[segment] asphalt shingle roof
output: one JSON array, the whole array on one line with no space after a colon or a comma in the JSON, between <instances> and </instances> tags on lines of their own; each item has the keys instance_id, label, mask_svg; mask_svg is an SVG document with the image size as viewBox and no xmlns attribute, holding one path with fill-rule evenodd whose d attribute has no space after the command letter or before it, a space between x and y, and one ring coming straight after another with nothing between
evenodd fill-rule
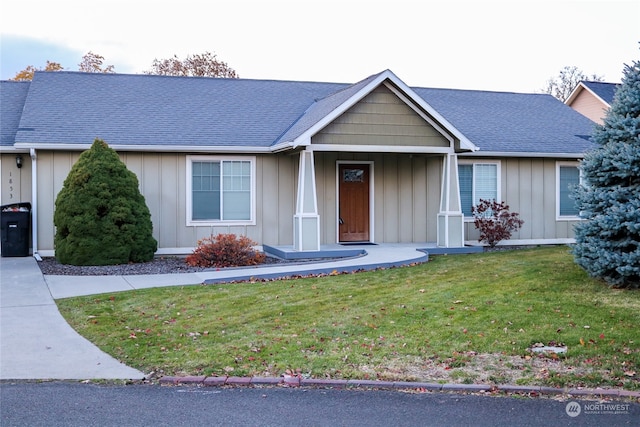
<instances>
[{"instance_id":1,"label":"asphalt shingle roof","mask_svg":"<svg viewBox=\"0 0 640 427\"><path fill-rule=\"evenodd\" d=\"M347 85L316 83L138 75L70 73L57 72L53 73L36 73L32 85L20 126L29 130L19 130L17 140L26 143L49 142L53 143L88 144L98 137L115 147L119 145L215 146L268 147L306 110L313 99L324 97Z\"/></svg>"},{"instance_id":2,"label":"asphalt shingle roof","mask_svg":"<svg viewBox=\"0 0 640 427\"><path fill-rule=\"evenodd\" d=\"M438 111L454 126L465 135L484 152L531 153L583 153L593 147L589 139L596 124L549 94L531 94L462 90L415 88L415 92Z\"/></svg>"},{"instance_id":3,"label":"asphalt shingle roof","mask_svg":"<svg viewBox=\"0 0 640 427\"><path fill-rule=\"evenodd\" d=\"M312 127L381 74L376 74L354 84L263 80L229 79L65 72L37 72L32 83L15 90L3 82L2 101L16 91L23 97L28 92L15 142L26 144L58 143L89 145L97 136L116 148L120 145L195 147L270 147L278 143L291 141ZM421 88L412 88L417 95L430 105L483 152L562 153L582 153L593 146L587 141L595 124L550 95ZM15 98L15 106L7 107L7 116L15 118L20 99ZM5 141L5 106L2 102L3 145Z\"/></svg>"},{"instance_id":4,"label":"asphalt shingle roof","mask_svg":"<svg viewBox=\"0 0 640 427\"><path fill-rule=\"evenodd\" d=\"M0 81L0 146L8 147L13 146L20 119L28 92L30 82Z\"/></svg>"},{"instance_id":5,"label":"asphalt shingle roof","mask_svg":"<svg viewBox=\"0 0 640 427\"><path fill-rule=\"evenodd\" d=\"M620 86L619 84L602 82L586 81L582 81L582 84L588 88L592 91L603 100L610 105L612 104L616 90Z\"/></svg>"}]
</instances>

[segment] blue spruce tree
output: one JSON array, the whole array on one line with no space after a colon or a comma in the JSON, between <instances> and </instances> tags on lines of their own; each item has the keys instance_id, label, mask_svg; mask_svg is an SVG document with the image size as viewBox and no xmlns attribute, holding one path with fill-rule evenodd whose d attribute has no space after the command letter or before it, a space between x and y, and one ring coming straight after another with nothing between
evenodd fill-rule
<instances>
[{"instance_id":1,"label":"blue spruce tree","mask_svg":"<svg viewBox=\"0 0 640 427\"><path fill-rule=\"evenodd\" d=\"M573 192L584 220L575 227L576 243L573 251L576 262L592 276L604 279L611 286L629 288L640 288L640 62L636 61L630 66L625 64L622 85L617 89L614 100L602 126L598 126L591 137L598 147L586 154L581 165L583 183Z\"/></svg>"}]
</instances>

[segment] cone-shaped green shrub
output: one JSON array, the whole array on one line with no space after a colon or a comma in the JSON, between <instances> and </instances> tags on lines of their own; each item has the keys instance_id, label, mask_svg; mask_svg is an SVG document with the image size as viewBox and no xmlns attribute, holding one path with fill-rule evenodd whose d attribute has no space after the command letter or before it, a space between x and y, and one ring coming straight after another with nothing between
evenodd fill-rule
<instances>
[{"instance_id":1,"label":"cone-shaped green shrub","mask_svg":"<svg viewBox=\"0 0 640 427\"><path fill-rule=\"evenodd\" d=\"M55 242L55 255L59 263L75 265L107 265L151 261L157 248L157 241L153 238L150 212L138 187L138 180L135 174L129 171L116 152L103 141L96 139L90 149L82 153L79 159L72 168L64 182L64 186L56 198L54 220L56 228Z\"/></svg>"}]
</instances>

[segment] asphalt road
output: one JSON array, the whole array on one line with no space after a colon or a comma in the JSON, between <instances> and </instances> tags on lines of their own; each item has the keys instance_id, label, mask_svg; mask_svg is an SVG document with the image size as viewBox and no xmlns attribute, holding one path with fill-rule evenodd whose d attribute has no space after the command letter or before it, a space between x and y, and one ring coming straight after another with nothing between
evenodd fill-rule
<instances>
[{"instance_id":1,"label":"asphalt road","mask_svg":"<svg viewBox=\"0 0 640 427\"><path fill-rule=\"evenodd\" d=\"M376 426L628 426L640 424L640 404L626 401L607 402L610 406L600 406L598 401L575 400L565 401L546 398L524 398L466 395L450 393L410 393L394 391L341 390L270 388L200 388L191 386L173 387L150 385L115 386L61 382L42 383L24 382L1 382L0 387L0 425L4 427L15 426L119 426ZM572 403L579 405L581 413L574 417L567 415L567 406ZM617 409L621 414L604 413Z\"/></svg>"}]
</instances>

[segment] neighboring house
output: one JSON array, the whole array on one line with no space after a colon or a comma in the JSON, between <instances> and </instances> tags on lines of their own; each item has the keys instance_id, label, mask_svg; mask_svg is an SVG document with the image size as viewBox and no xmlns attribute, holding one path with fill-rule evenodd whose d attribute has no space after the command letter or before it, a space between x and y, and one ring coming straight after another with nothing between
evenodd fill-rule
<instances>
[{"instance_id":1,"label":"neighboring house","mask_svg":"<svg viewBox=\"0 0 640 427\"><path fill-rule=\"evenodd\" d=\"M598 124L603 124L603 120L613 100L616 89L621 85L618 84L602 82L586 81L582 81L576 87L569 96L565 102L566 104Z\"/></svg>"},{"instance_id":2,"label":"neighboring house","mask_svg":"<svg viewBox=\"0 0 640 427\"><path fill-rule=\"evenodd\" d=\"M388 69L354 84L60 72L37 72L31 83L2 82L1 203L31 202L33 206L33 249L43 256L54 255L54 201L78 155L100 137L118 152L129 169L136 173L152 217L159 254L189 253L200 238L217 233L244 234L261 244L292 247L300 251L316 251L323 245L354 242L389 243L423 243L453 249L478 240L471 218L471 206L481 198L504 200L526 222L509 243L526 244L563 243L572 241L578 214L569 195L569 184L579 181L578 162L593 145L588 140L595 124L550 95L421 88L411 88ZM23 157L23 168L16 168L17 155Z\"/></svg>"}]
</instances>

